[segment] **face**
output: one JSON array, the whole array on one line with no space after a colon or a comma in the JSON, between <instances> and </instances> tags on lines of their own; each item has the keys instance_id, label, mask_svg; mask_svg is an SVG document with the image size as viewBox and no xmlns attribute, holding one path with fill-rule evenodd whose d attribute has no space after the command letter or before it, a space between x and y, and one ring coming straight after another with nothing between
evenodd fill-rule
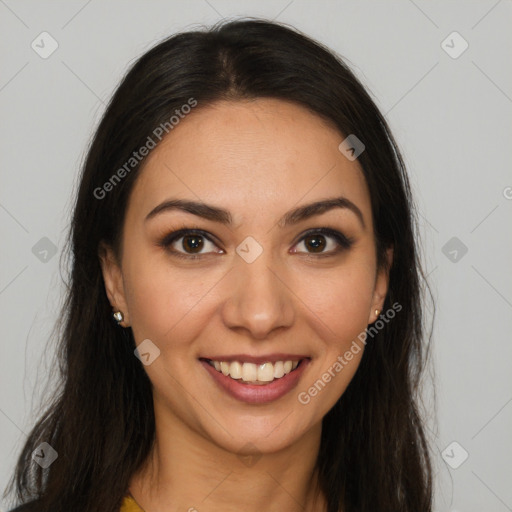
<instances>
[{"instance_id":1,"label":"face","mask_svg":"<svg viewBox=\"0 0 512 512\"><path fill-rule=\"evenodd\" d=\"M120 262L109 250L100 256L107 293L113 307L124 312L123 326L132 328L137 345L144 341L145 369L153 385L155 415L177 422L219 446L234 452L250 442L262 452L288 447L316 427L346 389L359 364L365 345L352 343L376 318L375 309L382 310L388 282L387 272L377 269L370 197L359 162L349 160L337 149L344 136L317 116L297 105L276 99L259 99L251 101L221 102L193 111L150 153L132 191L125 217Z\"/></svg>"}]
</instances>

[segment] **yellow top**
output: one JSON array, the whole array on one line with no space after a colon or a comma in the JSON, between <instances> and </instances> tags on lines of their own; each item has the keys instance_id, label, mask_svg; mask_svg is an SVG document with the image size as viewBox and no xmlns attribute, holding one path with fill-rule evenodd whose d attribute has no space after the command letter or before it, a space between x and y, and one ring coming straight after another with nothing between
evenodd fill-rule
<instances>
[{"instance_id":1,"label":"yellow top","mask_svg":"<svg viewBox=\"0 0 512 512\"><path fill-rule=\"evenodd\" d=\"M124 498L120 511L121 512L144 512L142 508L141 508L130 494L127 494Z\"/></svg>"}]
</instances>

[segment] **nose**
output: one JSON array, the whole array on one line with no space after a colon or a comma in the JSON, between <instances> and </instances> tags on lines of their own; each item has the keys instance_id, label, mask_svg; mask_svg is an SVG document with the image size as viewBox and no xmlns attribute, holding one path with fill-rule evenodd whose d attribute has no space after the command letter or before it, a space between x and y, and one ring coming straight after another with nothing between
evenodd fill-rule
<instances>
[{"instance_id":1,"label":"nose","mask_svg":"<svg viewBox=\"0 0 512 512\"><path fill-rule=\"evenodd\" d=\"M270 252L264 251L253 263L248 263L241 258L235 263L235 268L230 272L229 295L222 308L222 315L225 325L234 330L247 331L252 338L261 340L269 337L275 331L290 327L293 323L295 315L294 306L294 296L286 281L283 271L279 271L280 267L272 262Z\"/></svg>"}]
</instances>

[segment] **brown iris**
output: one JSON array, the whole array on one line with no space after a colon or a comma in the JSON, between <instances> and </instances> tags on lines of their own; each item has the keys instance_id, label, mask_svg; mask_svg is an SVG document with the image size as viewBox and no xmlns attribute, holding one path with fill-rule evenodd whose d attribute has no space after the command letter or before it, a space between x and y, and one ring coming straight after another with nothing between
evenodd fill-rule
<instances>
[{"instance_id":1,"label":"brown iris","mask_svg":"<svg viewBox=\"0 0 512 512\"><path fill-rule=\"evenodd\" d=\"M185 250L190 249L192 253L200 252L204 244L203 236L194 234L186 235L183 238L182 244Z\"/></svg>"},{"instance_id":2,"label":"brown iris","mask_svg":"<svg viewBox=\"0 0 512 512\"><path fill-rule=\"evenodd\" d=\"M322 251L325 247L326 243L325 242L325 238L321 235L310 235L306 237L305 236L304 241L305 243L308 248L313 248L313 252L322 252ZM310 241L309 243L306 241Z\"/></svg>"}]
</instances>

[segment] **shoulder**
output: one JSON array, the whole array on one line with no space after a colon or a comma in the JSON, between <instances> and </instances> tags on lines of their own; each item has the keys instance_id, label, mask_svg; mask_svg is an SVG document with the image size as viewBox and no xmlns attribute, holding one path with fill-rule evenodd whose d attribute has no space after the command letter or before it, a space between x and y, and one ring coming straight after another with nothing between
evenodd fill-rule
<instances>
[{"instance_id":1,"label":"shoulder","mask_svg":"<svg viewBox=\"0 0 512 512\"><path fill-rule=\"evenodd\" d=\"M10 512L39 512L38 504L38 500L34 500L27 503L20 505L17 507L9 511Z\"/></svg>"},{"instance_id":2,"label":"shoulder","mask_svg":"<svg viewBox=\"0 0 512 512\"><path fill-rule=\"evenodd\" d=\"M142 509L138 505L134 499L129 495L124 496L124 497L120 512L142 512ZM33 500L29 502L21 505L7 512L41 512L39 504L39 500Z\"/></svg>"}]
</instances>

